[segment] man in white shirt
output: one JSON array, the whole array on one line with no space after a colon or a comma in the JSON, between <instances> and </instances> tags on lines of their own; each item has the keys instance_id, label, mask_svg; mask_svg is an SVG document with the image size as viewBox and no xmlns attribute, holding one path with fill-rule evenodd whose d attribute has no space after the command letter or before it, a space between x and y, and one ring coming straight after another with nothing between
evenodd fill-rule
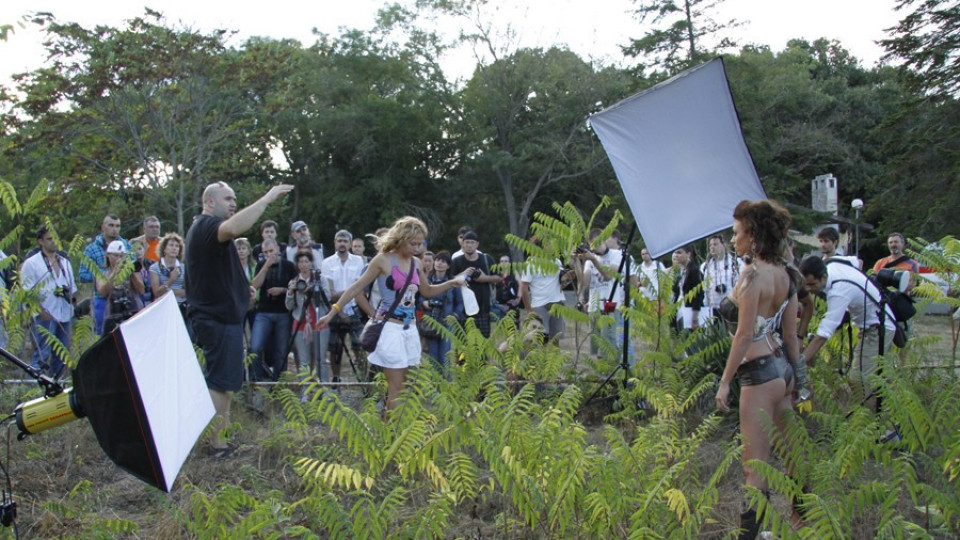
<instances>
[{"instance_id":1,"label":"man in white shirt","mask_svg":"<svg viewBox=\"0 0 960 540\"><path fill-rule=\"evenodd\" d=\"M617 283L618 274L622 260L623 250L613 249L605 242L597 245L590 250L578 249L575 253L575 258L583 264L582 270L575 264L579 280L589 282L589 292L587 310L593 320L602 313L614 315L615 325L599 325L598 331L599 337L617 349L622 348L623 334L623 312L617 308L622 306L624 298L622 283ZM639 272L635 263L631 259L631 284L636 288ZM600 232L599 228L590 231L590 240L593 245ZM628 344L628 356L632 365L633 359L633 351L632 344ZM616 282L616 289L612 300L610 299L611 291Z\"/></svg>"},{"instance_id":2,"label":"man in white shirt","mask_svg":"<svg viewBox=\"0 0 960 540\"><path fill-rule=\"evenodd\" d=\"M700 267L704 285L705 301L704 310L707 311L706 318L712 317L714 309L718 308L723 297L733 290L742 269L742 262L733 254L728 252L723 236L718 234L710 237L708 247L710 256Z\"/></svg>"},{"instance_id":3,"label":"man in white shirt","mask_svg":"<svg viewBox=\"0 0 960 540\"><path fill-rule=\"evenodd\" d=\"M800 264L800 271L804 278L808 291L813 294L826 293L826 310L814 337L804 350L803 355L809 365L813 364L814 357L841 324L846 312L850 312L850 323L860 329L858 342L854 346L854 358L848 374L850 382L862 402L875 409L875 399L867 399L867 377L876 370L875 356L890 351L895 329L895 317L888 306L881 326L879 306L880 292L867 278L864 274L852 266L839 261L826 264L820 257L806 257Z\"/></svg>"},{"instance_id":4,"label":"man in white shirt","mask_svg":"<svg viewBox=\"0 0 960 540\"><path fill-rule=\"evenodd\" d=\"M519 287L519 294L527 311L536 313L541 321L548 340L559 340L565 328L564 318L550 313L551 307L556 304L562 304L565 298L560 286L559 273L562 266L560 259L555 259L549 263L539 264L529 261L525 264Z\"/></svg>"},{"instance_id":5,"label":"man in white shirt","mask_svg":"<svg viewBox=\"0 0 960 540\"><path fill-rule=\"evenodd\" d=\"M353 236L348 230L340 230L335 235L334 241L335 253L322 261L320 267L322 277L327 280L331 294L330 303L336 303L344 291L361 276L366 265L363 258L350 252ZM330 345L331 382L340 382L341 364L346 335L350 334L354 352L359 351L359 334L362 329L361 311L371 318L374 314L364 295L358 295L355 299L342 306L340 313L331 322Z\"/></svg>"},{"instance_id":6,"label":"man in white shirt","mask_svg":"<svg viewBox=\"0 0 960 540\"><path fill-rule=\"evenodd\" d=\"M650 254L648 249L644 248L641 251L642 262L639 269L641 278L640 289L645 298L652 301L656 300L658 296L660 280L666 271L665 266L659 261L653 259Z\"/></svg>"},{"instance_id":7,"label":"man in white shirt","mask_svg":"<svg viewBox=\"0 0 960 540\"><path fill-rule=\"evenodd\" d=\"M58 354L52 345L56 338L67 351L70 347L72 320L74 311L72 301L77 289L72 266L69 260L58 253L58 247L49 230L44 226L37 231L37 240L40 250L24 261L20 274L21 282L24 290L33 291L40 303L40 312L34 316L31 333L34 344L32 363L33 367L54 378L61 378L64 374L66 357ZM48 332L40 331L41 326Z\"/></svg>"}]
</instances>

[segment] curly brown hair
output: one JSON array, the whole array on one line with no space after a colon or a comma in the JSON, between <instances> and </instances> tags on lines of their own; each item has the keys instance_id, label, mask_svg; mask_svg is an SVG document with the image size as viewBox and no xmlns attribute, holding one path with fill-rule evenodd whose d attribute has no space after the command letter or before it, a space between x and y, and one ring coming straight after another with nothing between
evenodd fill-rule
<instances>
[{"instance_id":1,"label":"curly brown hair","mask_svg":"<svg viewBox=\"0 0 960 540\"><path fill-rule=\"evenodd\" d=\"M787 240L789 228L792 219L788 210L775 201L768 199L754 201L742 200L734 209L733 218L741 223L743 228L742 233L748 235L752 240L753 255L760 259L768 261L778 261L782 259L785 244Z\"/></svg>"},{"instance_id":2,"label":"curly brown hair","mask_svg":"<svg viewBox=\"0 0 960 540\"><path fill-rule=\"evenodd\" d=\"M185 241L181 236L175 233L167 233L159 242L156 248L156 252L159 260L163 258L166 245L171 241L176 241L179 245L180 249L176 259L182 262L185 249Z\"/></svg>"}]
</instances>

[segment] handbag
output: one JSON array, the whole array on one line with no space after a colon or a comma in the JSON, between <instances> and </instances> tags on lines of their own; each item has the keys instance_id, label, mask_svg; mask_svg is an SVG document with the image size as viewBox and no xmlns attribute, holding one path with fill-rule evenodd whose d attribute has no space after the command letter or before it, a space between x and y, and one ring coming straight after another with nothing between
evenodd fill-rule
<instances>
[{"instance_id":1,"label":"handbag","mask_svg":"<svg viewBox=\"0 0 960 540\"><path fill-rule=\"evenodd\" d=\"M368 352L374 352L376 348L384 327L386 319L380 319L373 317L368 320L360 334L360 343L362 348ZM411 281L413 273L415 270L415 261L411 258L411 266L404 285L402 289L397 292L394 302L386 313L389 314L394 311L402 298Z\"/></svg>"}]
</instances>

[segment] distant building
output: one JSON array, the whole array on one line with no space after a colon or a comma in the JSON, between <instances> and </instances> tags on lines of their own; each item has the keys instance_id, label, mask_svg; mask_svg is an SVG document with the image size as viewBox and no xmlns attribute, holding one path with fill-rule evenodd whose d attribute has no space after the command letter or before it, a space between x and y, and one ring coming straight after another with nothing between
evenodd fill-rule
<instances>
[{"instance_id":1,"label":"distant building","mask_svg":"<svg viewBox=\"0 0 960 540\"><path fill-rule=\"evenodd\" d=\"M838 183L836 178L830 173L815 177L811 183L812 201L812 205L813 209L819 212L828 212L835 216L838 215Z\"/></svg>"}]
</instances>

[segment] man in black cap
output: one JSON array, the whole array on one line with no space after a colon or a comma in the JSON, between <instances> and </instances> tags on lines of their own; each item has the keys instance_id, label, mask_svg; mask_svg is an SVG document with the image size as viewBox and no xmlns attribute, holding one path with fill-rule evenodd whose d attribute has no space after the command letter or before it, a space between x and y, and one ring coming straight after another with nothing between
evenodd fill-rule
<instances>
[{"instance_id":1,"label":"man in black cap","mask_svg":"<svg viewBox=\"0 0 960 540\"><path fill-rule=\"evenodd\" d=\"M451 274L456 275L470 268L474 269L468 282L470 288L475 294L479 308L479 312L470 318L474 319L476 325L485 337L489 337L490 329L491 285L495 285L500 279L498 274L492 273L490 269L494 262L490 256L479 251L479 240L475 231L470 230L464 233L462 244L463 254L454 258L451 267Z\"/></svg>"}]
</instances>

